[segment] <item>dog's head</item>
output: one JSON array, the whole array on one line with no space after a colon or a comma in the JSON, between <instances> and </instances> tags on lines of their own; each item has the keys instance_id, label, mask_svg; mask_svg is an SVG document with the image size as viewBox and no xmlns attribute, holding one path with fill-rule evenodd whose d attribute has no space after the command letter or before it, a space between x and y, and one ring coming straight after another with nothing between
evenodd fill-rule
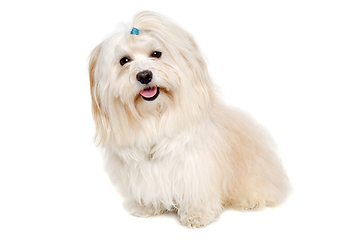
<instances>
[{"instance_id":1,"label":"dog's head","mask_svg":"<svg viewBox=\"0 0 361 240\"><path fill-rule=\"evenodd\" d=\"M170 121L177 125L172 127L179 128L185 124L199 120L207 113L212 96L211 85L206 64L199 50L192 37L188 33L158 14L150 12L142 12L134 17L133 27L113 35L105 40L92 51L89 70L94 117L96 121L98 139L104 144L116 136L125 140L130 131L136 132L139 127L155 119L161 124L169 124Z\"/></svg>"}]
</instances>

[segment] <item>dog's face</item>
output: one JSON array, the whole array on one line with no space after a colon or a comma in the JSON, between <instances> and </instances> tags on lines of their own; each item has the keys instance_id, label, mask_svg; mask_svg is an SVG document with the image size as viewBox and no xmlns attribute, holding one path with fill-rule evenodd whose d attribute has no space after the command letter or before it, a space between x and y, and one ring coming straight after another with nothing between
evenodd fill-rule
<instances>
[{"instance_id":1,"label":"dog's face","mask_svg":"<svg viewBox=\"0 0 361 240\"><path fill-rule=\"evenodd\" d=\"M185 123L187 117L194 119L205 111L209 102L211 90L207 68L202 56L192 38L188 33L159 16L152 13L143 13L135 18L134 24L140 31L139 35L131 34L129 30L118 33L105 40L93 51L90 62L90 77L94 116L96 121L98 133L104 144L114 132L121 135L125 132L138 127L151 118L159 119L165 115L180 119Z\"/></svg>"},{"instance_id":2,"label":"dog's face","mask_svg":"<svg viewBox=\"0 0 361 240\"><path fill-rule=\"evenodd\" d=\"M145 117L146 113L158 112L173 100L173 96L180 84L180 79L178 67L167 48L165 48L162 42L146 34L140 35L132 35L128 33L121 33L110 38L102 47L102 53L105 56L100 56L102 60L110 61L104 64L103 68L111 67L107 71L113 75L106 78L102 79L112 91L108 93L115 99L117 99L122 103L134 108L133 114Z\"/></svg>"}]
</instances>

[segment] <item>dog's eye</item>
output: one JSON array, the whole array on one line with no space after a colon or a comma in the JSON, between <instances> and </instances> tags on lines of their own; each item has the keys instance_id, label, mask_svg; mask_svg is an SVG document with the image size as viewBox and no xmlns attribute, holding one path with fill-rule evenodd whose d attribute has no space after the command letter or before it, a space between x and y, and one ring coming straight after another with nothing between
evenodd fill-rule
<instances>
[{"instance_id":1,"label":"dog's eye","mask_svg":"<svg viewBox=\"0 0 361 240\"><path fill-rule=\"evenodd\" d=\"M160 58L162 54L162 53L158 51L154 51L153 53L152 51L151 57L156 58Z\"/></svg>"},{"instance_id":2,"label":"dog's eye","mask_svg":"<svg viewBox=\"0 0 361 240\"><path fill-rule=\"evenodd\" d=\"M120 61L120 65L122 66L132 61L131 60L129 57L123 57Z\"/></svg>"}]
</instances>

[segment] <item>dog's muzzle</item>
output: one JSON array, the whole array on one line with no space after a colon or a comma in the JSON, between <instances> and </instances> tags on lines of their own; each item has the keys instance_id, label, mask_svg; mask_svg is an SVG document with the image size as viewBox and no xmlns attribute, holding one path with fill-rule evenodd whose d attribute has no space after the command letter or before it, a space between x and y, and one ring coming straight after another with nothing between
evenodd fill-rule
<instances>
[{"instance_id":1,"label":"dog's muzzle","mask_svg":"<svg viewBox=\"0 0 361 240\"><path fill-rule=\"evenodd\" d=\"M150 87L146 88L141 91L140 90L140 94L144 100L148 101L152 101L156 99L158 97L159 93L159 87L153 86L148 86ZM147 85L152 81L153 75L151 71L149 70L144 70L146 71L139 72L136 76L137 80L141 83L145 85Z\"/></svg>"}]
</instances>

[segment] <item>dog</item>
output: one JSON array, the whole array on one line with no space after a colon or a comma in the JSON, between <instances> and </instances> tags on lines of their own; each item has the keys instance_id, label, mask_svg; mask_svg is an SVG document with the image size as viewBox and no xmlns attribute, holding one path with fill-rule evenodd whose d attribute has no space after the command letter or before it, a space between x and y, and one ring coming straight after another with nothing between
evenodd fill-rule
<instances>
[{"instance_id":1,"label":"dog","mask_svg":"<svg viewBox=\"0 0 361 240\"><path fill-rule=\"evenodd\" d=\"M92 109L96 127L96 141L103 147L105 155L105 169L112 183L124 198L125 205L132 215L146 217L172 211L176 212L182 225L190 227L203 227L215 220L224 208L229 207L240 210L276 206L285 201L289 188L289 182L279 158L275 152L273 141L263 128L244 112L225 106L216 94L215 87L210 77L205 60L198 46L190 34L163 16L153 12L145 11L137 14L134 18L133 25L108 37L91 52L89 68Z\"/></svg>"}]
</instances>

